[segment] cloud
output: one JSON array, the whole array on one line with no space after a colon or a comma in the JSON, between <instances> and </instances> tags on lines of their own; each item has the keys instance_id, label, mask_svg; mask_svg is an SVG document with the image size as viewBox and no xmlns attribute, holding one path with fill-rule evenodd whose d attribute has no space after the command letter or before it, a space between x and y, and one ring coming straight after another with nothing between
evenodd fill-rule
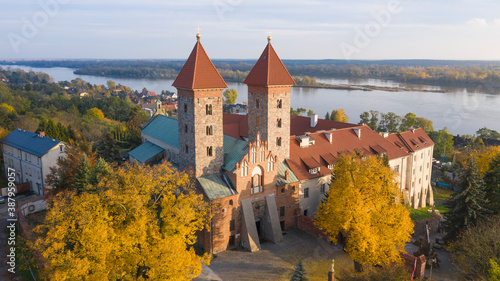
<instances>
[{"instance_id":1,"label":"cloud","mask_svg":"<svg viewBox=\"0 0 500 281\"><path fill-rule=\"evenodd\" d=\"M493 22L495 25L500 25L500 19L494 19Z\"/></svg>"},{"instance_id":2,"label":"cloud","mask_svg":"<svg viewBox=\"0 0 500 281\"><path fill-rule=\"evenodd\" d=\"M474 18L472 19L468 21L467 20L467 24L477 26L488 26L488 24L486 20L481 18Z\"/></svg>"}]
</instances>

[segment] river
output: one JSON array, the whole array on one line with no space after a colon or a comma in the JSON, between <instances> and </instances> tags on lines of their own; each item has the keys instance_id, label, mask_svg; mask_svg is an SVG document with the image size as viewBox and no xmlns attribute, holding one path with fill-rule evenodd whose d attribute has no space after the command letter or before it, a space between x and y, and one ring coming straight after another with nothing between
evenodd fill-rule
<instances>
[{"instance_id":1,"label":"river","mask_svg":"<svg viewBox=\"0 0 500 281\"><path fill-rule=\"evenodd\" d=\"M293 87L291 94L291 106L295 108L300 107L312 110L322 118L334 109L344 108L349 117L351 123L358 123L360 114L364 111L375 110L381 112L393 112L401 116L409 112L413 112L418 116L432 120L435 130L445 127L454 134L473 134L480 128L485 127L500 131L500 93L495 92L489 93L479 87L475 89L455 88L406 84L388 80L374 79L331 79L318 79L318 82L336 84L369 85L395 87L406 87L436 90L445 89L449 92L442 93L411 91L392 92L377 90L371 91L310 88ZM14 66L27 71L44 72L52 76L55 81L73 80L78 77L92 84L101 84L105 85L108 80L112 80L119 84L125 85L134 90L140 91L144 88L159 93L163 90L176 91L172 86L173 80L169 79L149 79L115 78L73 74L73 69L65 68L37 68L25 66ZM247 100L247 85L240 83L234 83L228 82L228 87L237 90L239 103ZM0 65L4 69L12 66Z\"/></svg>"}]
</instances>

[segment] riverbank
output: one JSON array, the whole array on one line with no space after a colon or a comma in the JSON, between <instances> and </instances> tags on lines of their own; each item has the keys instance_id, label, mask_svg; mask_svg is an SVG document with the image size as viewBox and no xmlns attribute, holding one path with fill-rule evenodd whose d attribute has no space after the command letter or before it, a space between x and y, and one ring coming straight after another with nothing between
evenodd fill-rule
<instances>
[{"instance_id":1,"label":"riverbank","mask_svg":"<svg viewBox=\"0 0 500 281\"><path fill-rule=\"evenodd\" d=\"M441 90L421 89L417 88L395 87L389 87L369 85L338 85L326 84L322 83L317 85L296 85L293 87L312 88L323 88L327 89L348 90L377 91L401 92L403 91L420 92L444 93L450 92L446 90Z\"/></svg>"}]
</instances>

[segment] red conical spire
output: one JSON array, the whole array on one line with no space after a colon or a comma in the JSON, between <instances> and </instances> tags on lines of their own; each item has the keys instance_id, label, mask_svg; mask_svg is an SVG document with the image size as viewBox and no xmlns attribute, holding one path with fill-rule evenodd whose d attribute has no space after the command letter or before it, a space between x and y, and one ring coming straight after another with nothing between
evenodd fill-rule
<instances>
[{"instance_id":1,"label":"red conical spire","mask_svg":"<svg viewBox=\"0 0 500 281\"><path fill-rule=\"evenodd\" d=\"M196 89L223 88L227 88L227 85L207 55L199 39L199 35L197 35L198 40L194 47L192 52L172 85L177 88Z\"/></svg>"},{"instance_id":2,"label":"red conical spire","mask_svg":"<svg viewBox=\"0 0 500 281\"><path fill-rule=\"evenodd\" d=\"M276 53L270 42L270 35L268 38L269 42L258 60L244 81L244 83L248 85L265 86L288 85L296 85L293 79L280 59Z\"/></svg>"}]
</instances>

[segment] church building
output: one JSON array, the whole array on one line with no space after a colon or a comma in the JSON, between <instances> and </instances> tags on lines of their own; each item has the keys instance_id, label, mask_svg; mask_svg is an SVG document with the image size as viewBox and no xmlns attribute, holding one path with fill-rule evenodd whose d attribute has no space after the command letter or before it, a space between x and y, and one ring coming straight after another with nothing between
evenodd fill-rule
<instances>
[{"instance_id":1,"label":"church building","mask_svg":"<svg viewBox=\"0 0 500 281\"><path fill-rule=\"evenodd\" d=\"M210 203L213 216L209 231L199 232L198 241L206 252L216 253L240 245L253 252L260 249L260 242L264 240L279 243L283 241L283 231L295 227L298 215L313 217L319 203L329 187L331 170L339 154L360 151L365 155L387 156L390 166L399 172L402 191L411 182L406 174L411 171L409 158L415 154L406 143L405 136L381 136L366 126L319 119L317 115L309 117L290 115L291 87L296 84L272 46L270 35L264 50L244 82L248 87L248 115L223 113L223 91L227 86L205 51L197 33L197 41L185 64L172 85L177 88L178 100L178 120L157 114L142 127L143 144L130 152L130 161L136 161L140 164L151 164L165 158L178 168L191 171L195 177L198 189ZM407 136L419 145L429 148L432 156L433 143L422 130L418 129L416 135ZM432 196L422 195L414 188L406 192L408 201L419 197L418 207L430 202ZM419 186L429 193L430 174L425 169L418 176L429 176L427 182L421 180ZM423 166L428 159L420 158Z\"/></svg>"}]
</instances>

